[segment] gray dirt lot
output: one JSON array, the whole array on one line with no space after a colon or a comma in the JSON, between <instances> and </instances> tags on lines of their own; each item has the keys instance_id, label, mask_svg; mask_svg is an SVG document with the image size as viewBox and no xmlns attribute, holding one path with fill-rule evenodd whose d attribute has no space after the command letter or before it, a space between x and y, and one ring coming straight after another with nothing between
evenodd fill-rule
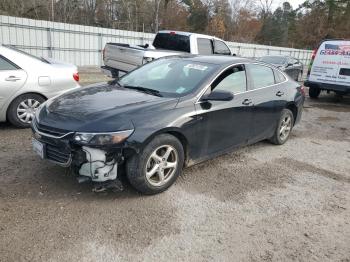
<instances>
[{"instance_id":1,"label":"gray dirt lot","mask_svg":"<svg viewBox=\"0 0 350 262\"><path fill-rule=\"evenodd\" d=\"M31 150L31 131L12 128L9 124L0 124L0 261L244 261L350 261L350 97L339 100L332 94L325 94L316 101L306 100L304 115L301 124L294 129L291 139L284 146L276 146L262 142L189 168L167 192L154 196L141 196L128 186L123 193L93 194L90 185L79 185L71 175L64 169L39 159Z\"/></svg>"}]
</instances>

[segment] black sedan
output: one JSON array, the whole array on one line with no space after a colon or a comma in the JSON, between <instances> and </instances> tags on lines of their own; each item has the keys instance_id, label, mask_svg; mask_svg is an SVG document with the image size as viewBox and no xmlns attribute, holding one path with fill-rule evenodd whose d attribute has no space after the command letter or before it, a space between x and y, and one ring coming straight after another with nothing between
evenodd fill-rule
<instances>
[{"instance_id":1,"label":"black sedan","mask_svg":"<svg viewBox=\"0 0 350 262\"><path fill-rule=\"evenodd\" d=\"M78 181L95 181L95 190L102 190L119 185L120 171L126 171L126 175L132 186L142 193L151 194L162 192L172 185L181 172L183 168L243 146L267 139L273 143L280 145L286 142L294 125L300 121L304 99L304 89L297 83L290 80L277 68L246 59L232 57L195 56L161 59L145 65L127 74L118 81L76 89L48 101L38 110L32 123L33 137L32 141L34 151L42 157L62 166L71 166L78 176Z\"/></svg>"},{"instance_id":2,"label":"black sedan","mask_svg":"<svg viewBox=\"0 0 350 262\"><path fill-rule=\"evenodd\" d=\"M290 77L296 81L302 81L303 71L303 64L297 59L289 56L277 55L267 55L269 56L264 56L259 59L259 61L263 61L262 62L271 64L275 66L281 70L287 73Z\"/></svg>"}]
</instances>

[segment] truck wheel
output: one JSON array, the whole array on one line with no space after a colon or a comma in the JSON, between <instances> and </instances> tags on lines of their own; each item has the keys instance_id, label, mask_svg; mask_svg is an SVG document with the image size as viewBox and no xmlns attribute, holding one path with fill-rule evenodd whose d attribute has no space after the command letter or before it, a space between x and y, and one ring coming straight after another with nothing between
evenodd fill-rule
<instances>
[{"instance_id":1,"label":"truck wheel","mask_svg":"<svg viewBox=\"0 0 350 262\"><path fill-rule=\"evenodd\" d=\"M269 139L271 143L278 145L281 145L285 143L288 139L292 130L294 122L294 117L292 112L288 109L283 109L281 113L280 119L277 126L274 134L272 138Z\"/></svg>"},{"instance_id":2,"label":"truck wheel","mask_svg":"<svg viewBox=\"0 0 350 262\"><path fill-rule=\"evenodd\" d=\"M11 124L12 124L17 127L21 128L25 128L29 127L32 120L34 118L35 112L37 109L45 100L43 97L37 94L33 94L29 93L30 94L24 94L19 96L15 99L13 100L8 109L7 114L7 118Z\"/></svg>"},{"instance_id":3,"label":"truck wheel","mask_svg":"<svg viewBox=\"0 0 350 262\"><path fill-rule=\"evenodd\" d=\"M311 87L309 89L309 94L310 98L318 98L318 97L320 94L321 90L319 88Z\"/></svg>"},{"instance_id":4,"label":"truck wheel","mask_svg":"<svg viewBox=\"0 0 350 262\"><path fill-rule=\"evenodd\" d=\"M155 194L163 192L170 187L181 173L184 163L184 151L181 143L178 139L171 135L165 134L161 134L148 143L142 151L141 153L135 154L127 161L126 165L127 177L131 185L138 191L145 194Z\"/></svg>"}]
</instances>

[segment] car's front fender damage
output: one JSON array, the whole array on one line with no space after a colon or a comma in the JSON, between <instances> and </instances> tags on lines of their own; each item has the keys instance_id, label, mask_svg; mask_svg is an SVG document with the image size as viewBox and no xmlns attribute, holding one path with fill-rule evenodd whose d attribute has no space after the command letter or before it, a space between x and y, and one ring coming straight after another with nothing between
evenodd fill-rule
<instances>
[{"instance_id":1,"label":"car's front fender damage","mask_svg":"<svg viewBox=\"0 0 350 262\"><path fill-rule=\"evenodd\" d=\"M78 182L81 183L90 181L94 183L93 191L97 192L106 191L107 189L111 189L119 191L123 190L123 186L118 178L118 168L124 161L123 152L123 148L104 150L106 149L95 148L83 146L75 152L72 163L74 170L77 175Z\"/></svg>"}]
</instances>

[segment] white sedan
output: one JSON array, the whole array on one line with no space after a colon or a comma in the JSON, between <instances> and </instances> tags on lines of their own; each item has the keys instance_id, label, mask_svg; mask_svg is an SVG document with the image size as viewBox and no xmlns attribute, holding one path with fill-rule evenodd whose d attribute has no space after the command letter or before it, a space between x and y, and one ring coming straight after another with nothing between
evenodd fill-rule
<instances>
[{"instance_id":1,"label":"white sedan","mask_svg":"<svg viewBox=\"0 0 350 262\"><path fill-rule=\"evenodd\" d=\"M29 127L36 110L44 101L61 93L66 90L79 87L79 75L76 66L48 59L40 58L33 56L22 51L9 46L0 45L0 122L8 121L18 127Z\"/></svg>"}]
</instances>

